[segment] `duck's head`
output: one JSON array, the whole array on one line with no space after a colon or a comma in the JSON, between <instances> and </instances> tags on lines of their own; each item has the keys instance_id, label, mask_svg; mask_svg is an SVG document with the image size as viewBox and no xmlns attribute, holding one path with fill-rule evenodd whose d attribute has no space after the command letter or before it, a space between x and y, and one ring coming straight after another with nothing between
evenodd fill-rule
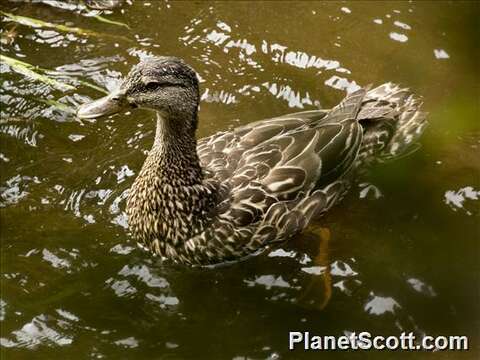
<instances>
[{"instance_id":1,"label":"duck's head","mask_svg":"<svg viewBox=\"0 0 480 360\"><path fill-rule=\"evenodd\" d=\"M77 116L86 119L90 119L113 114L127 108L147 108L155 110L165 119L187 120L196 117L199 100L199 88L198 81L195 71L181 59L174 57L149 57L134 66L120 86L114 91L106 96L90 103L84 104L78 109Z\"/></svg>"}]
</instances>

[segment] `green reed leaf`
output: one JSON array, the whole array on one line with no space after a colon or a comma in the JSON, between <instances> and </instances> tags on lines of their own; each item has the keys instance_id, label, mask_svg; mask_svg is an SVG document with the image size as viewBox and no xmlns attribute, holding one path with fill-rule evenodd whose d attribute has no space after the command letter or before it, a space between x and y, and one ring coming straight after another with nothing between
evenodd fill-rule
<instances>
[{"instance_id":1,"label":"green reed leaf","mask_svg":"<svg viewBox=\"0 0 480 360\"><path fill-rule=\"evenodd\" d=\"M13 70L34 80L40 81L49 85L57 89L62 91L75 89L75 87L69 84L54 79L49 76L41 73L49 72L49 70L36 66L20 60L9 57L5 55L0 55L0 61L10 66ZM89 87L105 94L109 94L107 90L96 85L83 80L76 79L80 84Z\"/></svg>"},{"instance_id":2,"label":"green reed leaf","mask_svg":"<svg viewBox=\"0 0 480 360\"><path fill-rule=\"evenodd\" d=\"M92 37L120 39L126 41L131 42L132 40L122 36L108 34L95 32L90 30L83 29L78 27L70 27L65 25L57 24L52 23L41 20L28 17L11 14L6 12L0 11L0 15L1 14L11 21L18 23L22 25L27 26L34 28L49 28L54 29L60 32L69 33L74 33L79 35ZM108 19L103 18L104 21ZM128 26L124 24L122 25Z\"/></svg>"},{"instance_id":3,"label":"green reed leaf","mask_svg":"<svg viewBox=\"0 0 480 360\"><path fill-rule=\"evenodd\" d=\"M37 101L54 107L61 111L71 114L75 114L76 113L76 109L73 107L52 99L37 99Z\"/></svg>"},{"instance_id":4,"label":"green reed leaf","mask_svg":"<svg viewBox=\"0 0 480 360\"><path fill-rule=\"evenodd\" d=\"M130 28L127 24L120 22L112 20L111 20L100 15L99 15L92 16L92 17L102 22L109 24L125 27L128 29L130 29Z\"/></svg>"},{"instance_id":5,"label":"green reed leaf","mask_svg":"<svg viewBox=\"0 0 480 360\"><path fill-rule=\"evenodd\" d=\"M12 70L30 78L44 83L49 85L57 89L62 91L75 89L75 87L71 85L61 82L50 77L46 75L39 73L40 68L33 65L20 60L9 57L5 55L0 55L0 62L7 64Z\"/></svg>"}]
</instances>

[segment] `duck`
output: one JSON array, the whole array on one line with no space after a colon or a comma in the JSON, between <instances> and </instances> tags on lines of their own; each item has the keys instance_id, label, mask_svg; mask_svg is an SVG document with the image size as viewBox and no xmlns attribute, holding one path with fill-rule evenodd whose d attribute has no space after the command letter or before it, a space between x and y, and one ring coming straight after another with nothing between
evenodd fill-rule
<instances>
[{"instance_id":1,"label":"duck","mask_svg":"<svg viewBox=\"0 0 480 360\"><path fill-rule=\"evenodd\" d=\"M156 115L156 129L153 144L129 191L126 203L129 231L139 244L153 254L180 264L195 266L207 266L241 260L282 244L305 229L311 221L325 213L341 200L359 175L376 163L382 163L409 153L417 143L427 123L425 112L421 111L422 101L408 89L388 82L373 89L369 86L349 93L338 105L330 109L313 109L255 121L242 126L218 132L201 139L196 138L200 97L199 79L194 69L183 60L172 56L149 56L133 66L118 88L102 98L82 105L77 109L77 116L82 119L91 119L114 114L126 109L143 108L153 110Z\"/></svg>"}]
</instances>

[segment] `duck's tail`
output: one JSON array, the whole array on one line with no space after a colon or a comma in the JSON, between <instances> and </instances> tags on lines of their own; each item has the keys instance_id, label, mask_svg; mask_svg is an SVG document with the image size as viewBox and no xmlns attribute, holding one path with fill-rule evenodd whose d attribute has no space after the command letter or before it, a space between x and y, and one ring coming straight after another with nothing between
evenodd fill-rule
<instances>
[{"instance_id":1,"label":"duck's tail","mask_svg":"<svg viewBox=\"0 0 480 360\"><path fill-rule=\"evenodd\" d=\"M364 129L363 141L357 159L357 168L364 167L377 162L384 162L407 155L416 150L419 146L417 141L425 129L427 124L425 112L419 111L422 103L419 97L415 96L406 88L402 88L389 82L367 92L363 99L357 117Z\"/></svg>"}]
</instances>

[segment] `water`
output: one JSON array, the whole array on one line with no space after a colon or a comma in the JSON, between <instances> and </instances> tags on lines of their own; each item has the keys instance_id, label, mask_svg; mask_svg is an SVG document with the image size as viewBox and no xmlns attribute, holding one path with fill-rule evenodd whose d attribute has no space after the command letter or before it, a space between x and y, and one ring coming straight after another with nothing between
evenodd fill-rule
<instances>
[{"instance_id":1,"label":"water","mask_svg":"<svg viewBox=\"0 0 480 360\"><path fill-rule=\"evenodd\" d=\"M77 4L46 0L42 3L2 2L1 9L7 13L88 30L95 34L19 24L2 15L1 54L43 68L33 70L57 81L49 84L20 73L20 68L2 63L0 125L1 287L0 314L2 355L9 359L65 357L69 359L102 358L212 359L303 359L325 355L288 351L288 331L307 331L319 335L338 335L361 330L384 335L413 330L417 334L469 335L471 351L460 353L433 353L437 358L473 358L478 356L479 324L479 133L478 3L438 2L337 2L224 3L139 1L102 13ZM85 83L111 90L138 59L150 53L182 56L200 73L202 91L199 137L259 119L318 106L328 109L356 87L390 81L401 83L424 97L430 125L422 139L422 148L410 156L373 170L345 199L312 229L279 249L221 269L191 269L162 263L137 248L125 230L125 193L135 177L152 142L154 123L151 112L139 111L94 122L78 121L71 113L78 104L104 94ZM331 358L426 358L430 353L327 353Z\"/></svg>"}]
</instances>

